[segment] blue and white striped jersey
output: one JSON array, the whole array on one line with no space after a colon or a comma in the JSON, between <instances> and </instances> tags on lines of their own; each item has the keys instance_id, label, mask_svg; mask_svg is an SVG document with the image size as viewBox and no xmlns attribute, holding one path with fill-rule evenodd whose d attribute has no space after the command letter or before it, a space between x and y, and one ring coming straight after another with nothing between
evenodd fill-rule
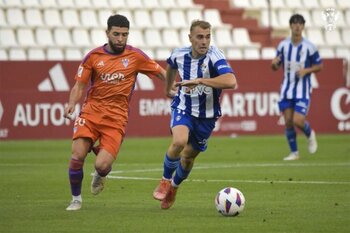
<instances>
[{"instance_id":1,"label":"blue and white striped jersey","mask_svg":"<svg viewBox=\"0 0 350 233\"><path fill-rule=\"evenodd\" d=\"M298 45L294 46L290 38L288 38L282 41L281 41L277 48L277 56L281 56L281 61L284 68L284 79L281 86L280 97L282 99L310 99L312 89L311 84L311 74L306 75L302 78L299 78L296 74L297 71L301 69L310 67L315 64L321 64L322 61L317 50L316 46L308 40L304 38L302 40Z\"/></svg>"},{"instance_id":2,"label":"blue and white striped jersey","mask_svg":"<svg viewBox=\"0 0 350 233\"><path fill-rule=\"evenodd\" d=\"M181 80L190 80L198 78L212 78L227 73L233 73L232 69L228 63L223 53L215 46L210 46L206 55L197 59L192 58L191 53L191 47L175 48L171 55L167 60L167 62L172 69L177 69ZM219 100L221 92L221 89L217 89L201 85L199 85L190 92L186 92L186 87L181 87L172 102L171 107L174 109L179 109L186 112L188 114L198 118L216 118L221 116L221 112Z\"/></svg>"}]
</instances>

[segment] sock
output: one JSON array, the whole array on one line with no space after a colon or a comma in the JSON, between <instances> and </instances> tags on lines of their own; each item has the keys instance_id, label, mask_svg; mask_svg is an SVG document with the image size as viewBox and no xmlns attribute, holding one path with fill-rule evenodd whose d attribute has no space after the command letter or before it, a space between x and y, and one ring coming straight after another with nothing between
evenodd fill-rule
<instances>
[{"instance_id":1,"label":"sock","mask_svg":"<svg viewBox=\"0 0 350 233\"><path fill-rule=\"evenodd\" d=\"M168 156L166 153L164 160L163 169L164 167L163 174L163 178L171 180L169 179L171 179L174 172L177 169L180 162L180 158L175 159L175 160L168 157Z\"/></svg>"},{"instance_id":2,"label":"sock","mask_svg":"<svg viewBox=\"0 0 350 233\"><path fill-rule=\"evenodd\" d=\"M306 136L307 137L309 138L311 133L311 130L309 122L305 122L303 130L302 130Z\"/></svg>"},{"instance_id":3,"label":"sock","mask_svg":"<svg viewBox=\"0 0 350 233\"><path fill-rule=\"evenodd\" d=\"M182 163L180 163L176 170L176 172L172 182L172 184L174 187L178 187L182 182L182 181L186 179L191 171L192 170L184 170L181 164Z\"/></svg>"},{"instance_id":4,"label":"sock","mask_svg":"<svg viewBox=\"0 0 350 233\"><path fill-rule=\"evenodd\" d=\"M297 152L297 145L296 136L296 132L294 128L286 128L285 133L290 149L293 152Z\"/></svg>"},{"instance_id":5,"label":"sock","mask_svg":"<svg viewBox=\"0 0 350 233\"><path fill-rule=\"evenodd\" d=\"M73 196L78 196L81 194L81 190L83 177L83 167L84 161L77 160L72 158L70 161L69 170L69 177L71 189L71 192Z\"/></svg>"},{"instance_id":6,"label":"sock","mask_svg":"<svg viewBox=\"0 0 350 233\"><path fill-rule=\"evenodd\" d=\"M73 194L72 199L73 201L77 200L81 202L82 202L82 198L81 195L75 196Z\"/></svg>"}]
</instances>

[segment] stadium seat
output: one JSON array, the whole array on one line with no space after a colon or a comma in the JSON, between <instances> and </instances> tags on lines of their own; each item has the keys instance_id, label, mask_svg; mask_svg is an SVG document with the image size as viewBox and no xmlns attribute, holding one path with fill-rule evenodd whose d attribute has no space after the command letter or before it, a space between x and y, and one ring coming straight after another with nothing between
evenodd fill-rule
<instances>
[{"instance_id":1,"label":"stadium seat","mask_svg":"<svg viewBox=\"0 0 350 233\"><path fill-rule=\"evenodd\" d=\"M326 31L324 32L326 45L329 46L342 46L343 44L343 42L342 42L339 30L335 29L337 30L330 31ZM348 39L349 41L349 38Z\"/></svg>"},{"instance_id":2,"label":"stadium seat","mask_svg":"<svg viewBox=\"0 0 350 233\"><path fill-rule=\"evenodd\" d=\"M79 61L83 59L83 58L82 54L80 50L76 48L66 48L64 52L64 56L65 60L75 60Z\"/></svg>"},{"instance_id":3,"label":"stadium seat","mask_svg":"<svg viewBox=\"0 0 350 233\"><path fill-rule=\"evenodd\" d=\"M257 0L251 0L251 1L252 8L259 9L257 10L267 9L268 7L267 1Z\"/></svg>"},{"instance_id":4,"label":"stadium seat","mask_svg":"<svg viewBox=\"0 0 350 233\"><path fill-rule=\"evenodd\" d=\"M111 8L116 9L125 8L126 6L126 5L125 1L128 1L126 0L109 0L110 9ZM77 0L79 1L81 0Z\"/></svg>"},{"instance_id":5,"label":"stadium seat","mask_svg":"<svg viewBox=\"0 0 350 233\"><path fill-rule=\"evenodd\" d=\"M258 43L251 42L248 31L246 28L234 28L232 31L233 37L233 41L235 46L248 47L254 47L256 48L260 46Z\"/></svg>"},{"instance_id":6,"label":"stadium seat","mask_svg":"<svg viewBox=\"0 0 350 233\"><path fill-rule=\"evenodd\" d=\"M5 6L10 7L8 8L17 7L21 7L22 5L22 4L21 0L3 0Z\"/></svg>"},{"instance_id":7,"label":"stadium seat","mask_svg":"<svg viewBox=\"0 0 350 233\"><path fill-rule=\"evenodd\" d=\"M148 46L151 48L154 48L161 47L163 44L159 30L150 28L151 29L146 29L144 33L146 44Z\"/></svg>"},{"instance_id":8,"label":"stadium seat","mask_svg":"<svg viewBox=\"0 0 350 233\"><path fill-rule=\"evenodd\" d=\"M160 4L161 7L167 9L174 9L178 8L176 2L176 0L158 0Z\"/></svg>"},{"instance_id":9,"label":"stadium seat","mask_svg":"<svg viewBox=\"0 0 350 233\"><path fill-rule=\"evenodd\" d=\"M65 27L69 28L76 27L80 27L81 25L77 11L73 9L63 9L62 12L62 20Z\"/></svg>"},{"instance_id":10,"label":"stadium seat","mask_svg":"<svg viewBox=\"0 0 350 233\"><path fill-rule=\"evenodd\" d=\"M82 9L93 9L93 7L90 1L84 1L78 0L74 0L74 3L75 7L77 10Z\"/></svg>"},{"instance_id":11,"label":"stadium seat","mask_svg":"<svg viewBox=\"0 0 350 233\"><path fill-rule=\"evenodd\" d=\"M188 36L190 32L189 33L189 28L184 28L180 29L179 35L181 44L183 46L188 46L190 45L189 36Z\"/></svg>"},{"instance_id":12,"label":"stadium seat","mask_svg":"<svg viewBox=\"0 0 350 233\"><path fill-rule=\"evenodd\" d=\"M227 59L238 60L244 59L243 58L243 54L241 50L242 49L236 48L229 48L226 50L226 54L225 54Z\"/></svg>"},{"instance_id":13,"label":"stadium seat","mask_svg":"<svg viewBox=\"0 0 350 233\"><path fill-rule=\"evenodd\" d=\"M139 28L148 28L152 27L152 23L150 14L148 10L140 9L134 11L134 17L136 25Z\"/></svg>"},{"instance_id":14,"label":"stadium seat","mask_svg":"<svg viewBox=\"0 0 350 233\"><path fill-rule=\"evenodd\" d=\"M155 59L160 60L166 60L171 54L171 50L166 48L159 48L157 49L156 50L155 55Z\"/></svg>"},{"instance_id":15,"label":"stadium seat","mask_svg":"<svg viewBox=\"0 0 350 233\"><path fill-rule=\"evenodd\" d=\"M108 0L90 0L94 9L98 9L100 8L105 9L110 7Z\"/></svg>"},{"instance_id":16,"label":"stadium seat","mask_svg":"<svg viewBox=\"0 0 350 233\"><path fill-rule=\"evenodd\" d=\"M349 9L345 11L345 20L348 26L350 26L350 10Z\"/></svg>"},{"instance_id":17,"label":"stadium seat","mask_svg":"<svg viewBox=\"0 0 350 233\"><path fill-rule=\"evenodd\" d=\"M17 40L15 34L15 32L10 28L0 28L0 47L17 47Z\"/></svg>"},{"instance_id":18,"label":"stadium seat","mask_svg":"<svg viewBox=\"0 0 350 233\"><path fill-rule=\"evenodd\" d=\"M286 9L280 9L279 11L278 9L277 15L278 19L276 20L278 20L278 24L279 28L284 28L282 29L289 28L289 20L290 18L293 14L292 10Z\"/></svg>"},{"instance_id":19,"label":"stadium seat","mask_svg":"<svg viewBox=\"0 0 350 233\"><path fill-rule=\"evenodd\" d=\"M3 9L0 8L0 25L1 27L6 26L7 26L7 23L5 18L5 14L3 10Z\"/></svg>"},{"instance_id":20,"label":"stadium seat","mask_svg":"<svg viewBox=\"0 0 350 233\"><path fill-rule=\"evenodd\" d=\"M325 44L324 36L322 30L324 29L315 28L311 28L306 30L307 34L306 38L311 41L317 46L324 46Z\"/></svg>"},{"instance_id":21,"label":"stadium seat","mask_svg":"<svg viewBox=\"0 0 350 233\"><path fill-rule=\"evenodd\" d=\"M121 10L117 10L115 13L123 15L128 18L131 27L136 28L137 26L137 24L135 22L135 18L133 12L131 10L123 9L119 9ZM105 22L103 25L107 25L107 18ZM113 14L109 15L110 16Z\"/></svg>"},{"instance_id":22,"label":"stadium seat","mask_svg":"<svg viewBox=\"0 0 350 233\"><path fill-rule=\"evenodd\" d=\"M176 29L171 28L167 28L162 31L162 37L163 45L169 48L173 48L178 47L183 45L180 42L179 35Z\"/></svg>"},{"instance_id":23,"label":"stadium seat","mask_svg":"<svg viewBox=\"0 0 350 233\"><path fill-rule=\"evenodd\" d=\"M126 0L125 3L128 9L133 10L138 9L142 9L144 8L143 3L143 1L141 0L135 0L129 1L131 0Z\"/></svg>"},{"instance_id":24,"label":"stadium seat","mask_svg":"<svg viewBox=\"0 0 350 233\"><path fill-rule=\"evenodd\" d=\"M68 0L56 0L57 5L61 8L63 9L67 9L70 8L70 9L74 8L74 1Z\"/></svg>"},{"instance_id":25,"label":"stadium seat","mask_svg":"<svg viewBox=\"0 0 350 233\"><path fill-rule=\"evenodd\" d=\"M342 58L347 59L348 64L350 65L350 48L348 47L340 47L335 49L335 53L337 58Z\"/></svg>"},{"instance_id":26,"label":"stadium seat","mask_svg":"<svg viewBox=\"0 0 350 233\"><path fill-rule=\"evenodd\" d=\"M47 61L48 60L64 60L64 55L61 49L57 48L48 48L46 52Z\"/></svg>"},{"instance_id":27,"label":"stadium seat","mask_svg":"<svg viewBox=\"0 0 350 233\"><path fill-rule=\"evenodd\" d=\"M28 8L35 8L40 7L40 3L39 0L22 0L23 7L27 9Z\"/></svg>"},{"instance_id":28,"label":"stadium seat","mask_svg":"<svg viewBox=\"0 0 350 233\"><path fill-rule=\"evenodd\" d=\"M350 36L350 28L344 28L342 31L342 39L345 45L349 46L350 49L350 38L349 40Z\"/></svg>"},{"instance_id":29,"label":"stadium seat","mask_svg":"<svg viewBox=\"0 0 350 233\"><path fill-rule=\"evenodd\" d=\"M23 11L21 9L17 8L9 8L7 11L7 21L10 26L15 27L22 26L26 24L24 18Z\"/></svg>"},{"instance_id":30,"label":"stadium seat","mask_svg":"<svg viewBox=\"0 0 350 233\"><path fill-rule=\"evenodd\" d=\"M258 48L245 48L243 51L243 56L244 58L249 60L252 59L260 59L260 55L259 50Z\"/></svg>"},{"instance_id":31,"label":"stadium seat","mask_svg":"<svg viewBox=\"0 0 350 233\"><path fill-rule=\"evenodd\" d=\"M326 24L324 20L323 19L322 14L322 10L318 9L316 9L311 11L312 20L315 27L318 27L323 28L325 25Z\"/></svg>"},{"instance_id":32,"label":"stadium seat","mask_svg":"<svg viewBox=\"0 0 350 233\"><path fill-rule=\"evenodd\" d=\"M219 10L215 9L204 9L203 16L204 20L208 21L214 27L231 27L227 24L224 24L221 19L221 16Z\"/></svg>"},{"instance_id":33,"label":"stadium seat","mask_svg":"<svg viewBox=\"0 0 350 233\"><path fill-rule=\"evenodd\" d=\"M289 9L294 9L298 10L299 9L303 9L303 5L301 1L302 0L285 0L286 6Z\"/></svg>"},{"instance_id":34,"label":"stadium seat","mask_svg":"<svg viewBox=\"0 0 350 233\"><path fill-rule=\"evenodd\" d=\"M6 60L10 59L8 57L7 51L4 49L0 49L0 61Z\"/></svg>"},{"instance_id":35,"label":"stadium seat","mask_svg":"<svg viewBox=\"0 0 350 233\"><path fill-rule=\"evenodd\" d=\"M99 26L105 29L107 28L107 22L108 18L114 13L110 10L101 9L97 11L97 15L98 21ZM124 16L128 17L129 20L132 27L134 27L133 19L129 15L131 15L131 14L128 10L128 15L126 15ZM117 12L120 13L121 15L121 12Z\"/></svg>"},{"instance_id":36,"label":"stadium seat","mask_svg":"<svg viewBox=\"0 0 350 233\"><path fill-rule=\"evenodd\" d=\"M73 45L70 33L68 29L66 28L57 28L53 30L53 35L55 44L60 47L70 46L74 46Z\"/></svg>"},{"instance_id":37,"label":"stadium seat","mask_svg":"<svg viewBox=\"0 0 350 233\"><path fill-rule=\"evenodd\" d=\"M176 0L176 4L178 8L179 7L183 9L189 9L194 8L200 9L204 8L200 5L194 3L193 0Z\"/></svg>"},{"instance_id":38,"label":"stadium seat","mask_svg":"<svg viewBox=\"0 0 350 233\"><path fill-rule=\"evenodd\" d=\"M54 42L52 33L50 29L46 28L36 28L35 31L35 36L37 44L41 46L55 46L55 42Z\"/></svg>"},{"instance_id":39,"label":"stadium seat","mask_svg":"<svg viewBox=\"0 0 350 233\"><path fill-rule=\"evenodd\" d=\"M25 50L21 48L13 48L9 50L9 60L27 60L27 56Z\"/></svg>"},{"instance_id":40,"label":"stadium seat","mask_svg":"<svg viewBox=\"0 0 350 233\"><path fill-rule=\"evenodd\" d=\"M160 8L161 10L162 6L161 8L159 1L158 3L158 0L143 0L143 4L144 8L151 10L157 9Z\"/></svg>"},{"instance_id":41,"label":"stadium seat","mask_svg":"<svg viewBox=\"0 0 350 233\"><path fill-rule=\"evenodd\" d=\"M272 47L263 47L261 50L261 58L264 59L269 59L269 60L273 59L276 55L276 48Z\"/></svg>"},{"instance_id":42,"label":"stadium seat","mask_svg":"<svg viewBox=\"0 0 350 233\"><path fill-rule=\"evenodd\" d=\"M223 49L228 47L232 47L234 44L233 40L232 39L232 33L231 29L227 28L217 28L213 34L212 36L215 36L216 45Z\"/></svg>"},{"instance_id":43,"label":"stadium seat","mask_svg":"<svg viewBox=\"0 0 350 233\"><path fill-rule=\"evenodd\" d=\"M319 0L319 1L321 8L325 9L328 8L332 7L333 8L337 6L336 1L334 0Z\"/></svg>"},{"instance_id":44,"label":"stadium seat","mask_svg":"<svg viewBox=\"0 0 350 233\"><path fill-rule=\"evenodd\" d=\"M347 10L350 8L350 1L348 0L337 0L337 6L342 9Z\"/></svg>"},{"instance_id":45,"label":"stadium seat","mask_svg":"<svg viewBox=\"0 0 350 233\"><path fill-rule=\"evenodd\" d=\"M189 28L189 24L190 26L193 20L203 19L202 10L200 9L188 9L187 11L186 9L186 14L187 26L185 27Z\"/></svg>"},{"instance_id":46,"label":"stadium seat","mask_svg":"<svg viewBox=\"0 0 350 233\"><path fill-rule=\"evenodd\" d=\"M128 44L132 45L132 46L140 48L141 47L146 47L145 41L142 30L137 28L135 29L131 28L129 31Z\"/></svg>"},{"instance_id":47,"label":"stadium seat","mask_svg":"<svg viewBox=\"0 0 350 233\"><path fill-rule=\"evenodd\" d=\"M44 9L55 7L56 9L57 5L57 4L55 0L39 0L39 2L40 6Z\"/></svg>"},{"instance_id":48,"label":"stadium seat","mask_svg":"<svg viewBox=\"0 0 350 233\"><path fill-rule=\"evenodd\" d=\"M98 27L100 26L96 15L95 10L91 9L82 9L80 12L80 17L81 25L85 27L91 28Z\"/></svg>"},{"instance_id":49,"label":"stadium seat","mask_svg":"<svg viewBox=\"0 0 350 233\"><path fill-rule=\"evenodd\" d=\"M231 0L230 2L231 6L233 6L239 8L247 8L247 9L251 8L251 5L250 0Z\"/></svg>"},{"instance_id":50,"label":"stadium seat","mask_svg":"<svg viewBox=\"0 0 350 233\"><path fill-rule=\"evenodd\" d=\"M28 51L28 60L45 60L46 58L44 50L40 48L29 48Z\"/></svg>"},{"instance_id":51,"label":"stadium seat","mask_svg":"<svg viewBox=\"0 0 350 233\"><path fill-rule=\"evenodd\" d=\"M57 27L62 26L62 22L59 11L56 9L52 9L48 8L43 10L44 21L47 26L52 27Z\"/></svg>"},{"instance_id":52,"label":"stadium seat","mask_svg":"<svg viewBox=\"0 0 350 233\"><path fill-rule=\"evenodd\" d=\"M285 0L270 0L271 8L274 9L282 9L286 7L286 5L284 1Z\"/></svg>"},{"instance_id":53,"label":"stadium seat","mask_svg":"<svg viewBox=\"0 0 350 233\"><path fill-rule=\"evenodd\" d=\"M98 47L96 46L101 46L106 43L107 43L107 39L106 34L104 29L95 28L90 31L90 38L92 45L93 46Z\"/></svg>"},{"instance_id":54,"label":"stadium seat","mask_svg":"<svg viewBox=\"0 0 350 233\"><path fill-rule=\"evenodd\" d=\"M318 2L318 0L301 0L303 1L303 5L305 9L306 8L311 10L318 9L320 6Z\"/></svg>"},{"instance_id":55,"label":"stadium seat","mask_svg":"<svg viewBox=\"0 0 350 233\"><path fill-rule=\"evenodd\" d=\"M269 11L265 9L266 10L262 10L261 13L260 18L261 26L267 27L278 28L278 29L281 28L280 23L278 19L277 12L273 10L270 12L271 16L271 23L269 20ZM288 23L289 21L289 19L283 19L286 20Z\"/></svg>"},{"instance_id":56,"label":"stadium seat","mask_svg":"<svg viewBox=\"0 0 350 233\"><path fill-rule=\"evenodd\" d=\"M35 47L36 45L36 43L34 37L33 31L29 28L20 28L18 29L17 30L17 38L18 44L22 47Z\"/></svg>"},{"instance_id":57,"label":"stadium seat","mask_svg":"<svg viewBox=\"0 0 350 233\"><path fill-rule=\"evenodd\" d=\"M329 47L323 47L318 49L320 56L322 59L333 58L335 57L335 54L333 49Z\"/></svg>"},{"instance_id":58,"label":"stadium seat","mask_svg":"<svg viewBox=\"0 0 350 233\"><path fill-rule=\"evenodd\" d=\"M189 27L188 22L187 24L186 17L184 11L179 9L174 9L176 10L171 10L169 13L169 18L171 27L178 28L178 29L182 28Z\"/></svg>"},{"instance_id":59,"label":"stadium seat","mask_svg":"<svg viewBox=\"0 0 350 233\"><path fill-rule=\"evenodd\" d=\"M39 9L30 8L25 10L25 17L27 25L33 27L42 26L44 25L43 20L42 14L41 13Z\"/></svg>"},{"instance_id":60,"label":"stadium seat","mask_svg":"<svg viewBox=\"0 0 350 233\"><path fill-rule=\"evenodd\" d=\"M151 16L153 24L153 26L160 29L163 28L168 28L170 24L168 17L168 14L166 10L160 9L156 9L151 12Z\"/></svg>"},{"instance_id":61,"label":"stadium seat","mask_svg":"<svg viewBox=\"0 0 350 233\"><path fill-rule=\"evenodd\" d=\"M150 48L140 48L146 55L152 59L153 59L157 58L155 56L154 50Z\"/></svg>"},{"instance_id":62,"label":"stadium seat","mask_svg":"<svg viewBox=\"0 0 350 233\"><path fill-rule=\"evenodd\" d=\"M86 47L91 46L90 37L88 31L82 28L74 28L72 31L72 40L75 46L82 47Z\"/></svg>"}]
</instances>

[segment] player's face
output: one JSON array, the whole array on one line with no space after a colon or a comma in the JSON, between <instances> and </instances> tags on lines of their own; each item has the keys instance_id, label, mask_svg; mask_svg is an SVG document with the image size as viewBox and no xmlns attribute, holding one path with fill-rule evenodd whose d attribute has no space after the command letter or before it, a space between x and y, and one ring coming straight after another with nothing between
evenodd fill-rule
<instances>
[{"instance_id":1,"label":"player's face","mask_svg":"<svg viewBox=\"0 0 350 233\"><path fill-rule=\"evenodd\" d=\"M125 48L127 41L129 33L129 29L125 27L117 27L113 26L108 32L108 30L106 31L108 39L108 44L110 48L113 52L118 54L123 52Z\"/></svg>"},{"instance_id":2,"label":"player's face","mask_svg":"<svg viewBox=\"0 0 350 233\"><path fill-rule=\"evenodd\" d=\"M304 24L300 23L292 23L290 26L292 34L292 36L301 36L302 34L302 32L304 28Z\"/></svg>"},{"instance_id":3,"label":"player's face","mask_svg":"<svg viewBox=\"0 0 350 233\"><path fill-rule=\"evenodd\" d=\"M189 36L191 44L192 44L192 55L194 58L198 58L206 54L208 50L210 44L211 36L210 28L206 29L204 29L198 26L198 27L193 28L193 29Z\"/></svg>"}]
</instances>

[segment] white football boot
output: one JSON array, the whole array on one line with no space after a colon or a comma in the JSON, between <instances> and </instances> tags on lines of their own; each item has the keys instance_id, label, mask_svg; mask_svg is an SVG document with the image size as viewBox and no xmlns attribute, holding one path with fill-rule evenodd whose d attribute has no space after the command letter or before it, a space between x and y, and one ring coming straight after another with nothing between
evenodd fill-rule
<instances>
[{"instance_id":1,"label":"white football boot","mask_svg":"<svg viewBox=\"0 0 350 233\"><path fill-rule=\"evenodd\" d=\"M299 158L299 153L297 152L293 152L291 153L286 157L282 160L287 161L298 160Z\"/></svg>"},{"instance_id":2,"label":"white football boot","mask_svg":"<svg viewBox=\"0 0 350 233\"><path fill-rule=\"evenodd\" d=\"M316 152L317 150L318 145L317 144L316 135L314 130L312 130L310 135L308 139L308 149L310 154L312 154Z\"/></svg>"},{"instance_id":3,"label":"white football boot","mask_svg":"<svg viewBox=\"0 0 350 233\"><path fill-rule=\"evenodd\" d=\"M72 201L71 201L70 205L65 209L68 211L73 211L81 209L82 205L82 202L78 200L74 200Z\"/></svg>"},{"instance_id":4,"label":"white football boot","mask_svg":"<svg viewBox=\"0 0 350 233\"><path fill-rule=\"evenodd\" d=\"M106 178L107 177L101 177L97 172L96 170L93 175L93 178L91 184L91 192L93 195L97 195L98 194L104 189L104 185Z\"/></svg>"}]
</instances>

